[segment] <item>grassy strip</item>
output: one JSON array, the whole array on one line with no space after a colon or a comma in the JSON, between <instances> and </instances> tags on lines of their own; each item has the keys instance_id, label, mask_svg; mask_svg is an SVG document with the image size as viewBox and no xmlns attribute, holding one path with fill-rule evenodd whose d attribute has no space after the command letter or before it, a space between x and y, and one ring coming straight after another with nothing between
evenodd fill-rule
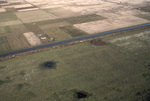
<instances>
[{"instance_id":1,"label":"grassy strip","mask_svg":"<svg viewBox=\"0 0 150 101\"><path fill-rule=\"evenodd\" d=\"M67 26L59 28L61 29L73 37L75 37L87 35L88 34L72 26Z\"/></svg>"},{"instance_id":2,"label":"grassy strip","mask_svg":"<svg viewBox=\"0 0 150 101\"><path fill-rule=\"evenodd\" d=\"M86 15L74 17L66 18L62 19L65 21L73 24L83 23L93 21L101 20L106 19L105 17L94 14L90 14L92 15Z\"/></svg>"},{"instance_id":3,"label":"grassy strip","mask_svg":"<svg viewBox=\"0 0 150 101\"><path fill-rule=\"evenodd\" d=\"M13 13L1 13L0 16L0 22L6 22L11 21L18 20L16 15Z\"/></svg>"},{"instance_id":4,"label":"grassy strip","mask_svg":"<svg viewBox=\"0 0 150 101\"><path fill-rule=\"evenodd\" d=\"M0 53L4 53L7 52L12 51L12 49L9 43L8 42L7 37L3 36L4 37L0 37Z\"/></svg>"}]
</instances>

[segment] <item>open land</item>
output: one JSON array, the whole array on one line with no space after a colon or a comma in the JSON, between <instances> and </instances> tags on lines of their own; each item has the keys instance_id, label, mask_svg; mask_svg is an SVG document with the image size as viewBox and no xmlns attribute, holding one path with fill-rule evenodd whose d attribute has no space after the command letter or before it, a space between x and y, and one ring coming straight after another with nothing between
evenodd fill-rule
<instances>
[{"instance_id":1,"label":"open land","mask_svg":"<svg viewBox=\"0 0 150 101\"><path fill-rule=\"evenodd\" d=\"M150 31L149 27L144 28L132 30L99 38L82 41L78 44L70 45L67 47L60 47L55 49L47 50L40 52L34 52L34 54L25 54L17 57L13 54L12 58L4 61L0 61L0 101L150 101L150 50ZM0 0L0 54L31 47L58 42L64 40L71 39L112 30L139 25L141 24L150 23L150 4L149 0L82 0Z\"/></svg>"},{"instance_id":2,"label":"open land","mask_svg":"<svg viewBox=\"0 0 150 101\"><path fill-rule=\"evenodd\" d=\"M7 101L14 101L19 100L26 101L30 100L31 101L41 100L48 101L85 101L100 101L98 100L107 101L112 101L116 100L121 101L139 101L143 100L145 101L149 101L150 87L149 85L150 81L150 74L149 70L150 60L150 39L150 30L148 29L134 31L106 37L103 37L101 40L107 44L99 46L92 44L90 42L85 42L78 44L72 46L45 51L16 58L5 61L0 61L0 82L0 99ZM55 62L55 67L51 68L43 67L43 63L48 61ZM76 92L86 92L87 96L86 98L80 99L77 97Z\"/></svg>"},{"instance_id":3,"label":"open land","mask_svg":"<svg viewBox=\"0 0 150 101\"><path fill-rule=\"evenodd\" d=\"M68 0L70 1L64 0L63 1L57 0L50 0L52 1L46 0L10 0L8 1L0 0L0 19L1 17L0 24L0 36L5 36L8 42L13 50L23 49L34 46L29 44L27 38L24 37L23 33L32 32L38 37L41 43L35 45L40 45L44 44L57 42L63 40L69 39L82 36L85 36L98 33L121 28L133 26L146 23L150 23L150 19L149 2L145 0L141 0L137 2L135 1L130 1L126 0L122 1L117 0L113 1L109 0L94 0L94 2L91 0ZM18 26L18 29L11 31L13 28L13 26ZM17 42L13 42L16 38L20 39ZM18 46L21 42L22 46L20 44L18 48L14 48L14 46ZM20 25L25 26L20 29ZM12 37L8 35L14 35ZM7 52L10 50L6 51Z\"/></svg>"}]
</instances>

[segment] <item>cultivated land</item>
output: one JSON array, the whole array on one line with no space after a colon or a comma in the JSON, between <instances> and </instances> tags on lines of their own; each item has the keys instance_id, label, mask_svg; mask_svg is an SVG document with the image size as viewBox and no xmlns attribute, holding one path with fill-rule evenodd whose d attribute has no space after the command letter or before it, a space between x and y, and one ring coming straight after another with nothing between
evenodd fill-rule
<instances>
[{"instance_id":1,"label":"cultivated land","mask_svg":"<svg viewBox=\"0 0 150 101\"><path fill-rule=\"evenodd\" d=\"M20 56L15 55L11 56L13 58L4 61L0 61L0 101L150 101L150 50L150 30L149 26L144 28L138 29L123 32L95 39L80 41L81 42L73 45L68 45L68 47L58 46L58 48L40 52L39 53L29 54L24 53ZM5 0L0 0L0 54L44 44L58 42L64 40L75 38L112 30L133 26L146 23L150 23L150 3L146 0L78 0Z\"/></svg>"},{"instance_id":2,"label":"cultivated land","mask_svg":"<svg viewBox=\"0 0 150 101\"><path fill-rule=\"evenodd\" d=\"M129 1L125 0L123 1L115 0L117 1L105 0L81 0L83 1L78 0L72 1L74 0L68 0L70 1L64 0L63 1L57 0L37 0L10 0L8 1L0 0L0 37L6 37L8 43L11 47L11 49L16 50L21 49L28 48L33 46L23 34L24 33L32 32L39 39L40 43L35 45L39 45L56 42L64 40L98 33L121 28L147 23L150 23L149 2L141 0L137 2L135 1ZM4 52L8 52L7 48L6 48ZM32 37L31 40L35 40ZM8 47L4 45L4 47Z\"/></svg>"}]
</instances>

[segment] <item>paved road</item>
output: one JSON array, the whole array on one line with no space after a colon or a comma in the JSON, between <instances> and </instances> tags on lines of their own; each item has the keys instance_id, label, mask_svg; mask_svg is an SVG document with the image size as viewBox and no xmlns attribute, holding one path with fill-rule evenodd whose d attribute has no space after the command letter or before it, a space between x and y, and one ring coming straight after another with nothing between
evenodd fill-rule
<instances>
[{"instance_id":1,"label":"paved road","mask_svg":"<svg viewBox=\"0 0 150 101\"><path fill-rule=\"evenodd\" d=\"M3 57L16 54L25 52L38 49L42 48L49 47L62 44L71 42L83 40L95 37L102 36L115 33L118 32L120 32L130 30L144 27L149 26L150 26L150 23L146 23L148 24L139 25L131 27L120 29L107 32L100 33L87 36L76 38L63 41L52 43L44 45L34 47L25 49L18 50L6 53L2 54L0 54L0 57Z\"/></svg>"}]
</instances>

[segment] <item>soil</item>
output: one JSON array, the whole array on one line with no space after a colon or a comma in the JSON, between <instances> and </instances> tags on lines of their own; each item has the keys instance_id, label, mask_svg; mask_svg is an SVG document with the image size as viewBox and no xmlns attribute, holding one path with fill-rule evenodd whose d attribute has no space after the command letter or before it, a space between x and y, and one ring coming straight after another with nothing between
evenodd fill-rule
<instances>
[{"instance_id":1,"label":"soil","mask_svg":"<svg viewBox=\"0 0 150 101\"><path fill-rule=\"evenodd\" d=\"M100 39L94 39L90 41L90 43L96 46L102 46L107 44Z\"/></svg>"}]
</instances>

